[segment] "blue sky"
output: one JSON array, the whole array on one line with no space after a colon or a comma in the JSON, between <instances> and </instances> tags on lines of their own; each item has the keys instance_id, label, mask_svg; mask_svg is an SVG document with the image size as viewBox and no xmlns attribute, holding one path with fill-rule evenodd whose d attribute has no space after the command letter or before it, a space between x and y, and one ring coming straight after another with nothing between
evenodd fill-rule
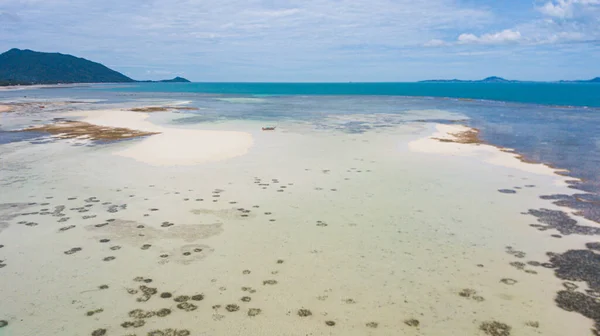
<instances>
[{"instance_id":1,"label":"blue sky","mask_svg":"<svg viewBox=\"0 0 600 336\"><path fill-rule=\"evenodd\" d=\"M71 54L97 61L137 79L159 79L180 75L195 81L410 81L435 78L454 78L475 79L493 75L514 79L545 80L591 78L600 75L600 0L276 0L0 0L0 50L4 51L14 47Z\"/></svg>"}]
</instances>

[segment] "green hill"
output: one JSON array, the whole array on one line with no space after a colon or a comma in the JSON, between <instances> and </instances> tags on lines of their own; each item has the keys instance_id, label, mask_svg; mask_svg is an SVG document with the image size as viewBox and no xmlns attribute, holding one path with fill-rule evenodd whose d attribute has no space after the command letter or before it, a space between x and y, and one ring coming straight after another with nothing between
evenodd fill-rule
<instances>
[{"instance_id":1,"label":"green hill","mask_svg":"<svg viewBox=\"0 0 600 336\"><path fill-rule=\"evenodd\" d=\"M84 59L68 55L57 53L49 53L37 52L29 50L12 49L0 55L0 85L11 85L73 83L111 83L134 82L134 80L101 64Z\"/></svg>"}]
</instances>

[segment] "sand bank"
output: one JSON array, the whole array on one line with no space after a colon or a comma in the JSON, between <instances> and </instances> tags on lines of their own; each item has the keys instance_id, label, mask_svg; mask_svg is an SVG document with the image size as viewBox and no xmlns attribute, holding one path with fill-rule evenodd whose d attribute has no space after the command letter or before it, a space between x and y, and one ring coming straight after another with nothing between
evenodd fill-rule
<instances>
[{"instance_id":1,"label":"sand bank","mask_svg":"<svg viewBox=\"0 0 600 336\"><path fill-rule=\"evenodd\" d=\"M0 113L5 112L9 112L13 110L13 107L9 105L0 105Z\"/></svg>"},{"instance_id":2,"label":"sand bank","mask_svg":"<svg viewBox=\"0 0 600 336\"><path fill-rule=\"evenodd\" d=\"M566 170L553 168L545 164L528 161L520 155L513 153L514 150L507 148L503 148L483 143L478 135L478 130L461 125L453 125L435 124L436 132L431 136L412 141L408 143L410 151L457 156L483 156L483 160L488 163L499 166L516 169L522 171L540 175L553 176L557 177L557 184L566 185L566 180L575 180L571 177L567 178L559 175L566 173Z\"/></svg>"},{"instance_id":3,"label":"sand bank","mask_svg":"<svg viewBox=\"0 0 600 336\"><path fill-rule=\"evenodd\" d=\"M175 106L151 106L149 107L142 107L134 108L130 109L130 111L137 112L143 112L147 113L158 112L165 112L173 110L198 110L200 109L195 107Z\"/></svg>"},{"instance_id":4,"label":"sand bank","mask_svg":"<svg viewBox=\"0 0 600 336\"><path fill-rule=\"evenodd\" d=\"M128 143L113 153L155 166L193 165L205 162L210 162L222 160L244 155L253 144L252 135L242 132L187 129L182 129L160 126L147 122L148 114L144 113L116 110L104 110L100 111L92 111L78 112L74 115L85 117L83 121L95 125L133 129L143 132L160 133L133 143Z\"/></svg>"}]
</instances>

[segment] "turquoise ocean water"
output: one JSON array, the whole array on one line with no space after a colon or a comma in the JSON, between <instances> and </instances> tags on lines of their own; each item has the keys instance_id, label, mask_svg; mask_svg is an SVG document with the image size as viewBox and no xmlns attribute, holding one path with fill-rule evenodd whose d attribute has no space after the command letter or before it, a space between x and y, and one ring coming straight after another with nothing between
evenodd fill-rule
<instances>
[{"instance_id":1,"label":"turquoise ocean water","mask_svg":"<svg viewBox=\"0 0 600 336\"><path fill-rule=\"evenodd\" d=\"M458 98L540 104L544 105L600 107L600 83L542 83L532 82L510 83L466 83L148 83L121 88L115 90L142 92L177 92L229 94L273 95L373 95Z\"/></svg>"}]
</instances>

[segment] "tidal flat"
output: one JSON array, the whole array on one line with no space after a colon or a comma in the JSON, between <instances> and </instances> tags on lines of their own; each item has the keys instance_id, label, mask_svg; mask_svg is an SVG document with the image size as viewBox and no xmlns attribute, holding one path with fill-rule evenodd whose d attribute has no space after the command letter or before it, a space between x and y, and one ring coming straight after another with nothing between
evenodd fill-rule
<instances>
[{"instance_id":1,"label":"tidal flat","mask_svg":"<svg viewBox=\"0 0 600 336\"><path fill-rule=\"evenodd\" d=\"M278 120L275 132L262 132L264 121L232 118L216 122L178 123L178 119L209 115L202 109L172 101L103 104L42 102L14 105L10 113L3 114L3 134L29 132L28 126L44 125L34 135L0 142L0 291L0 331L16 335L360 335L590 335L600 327L598 223L555 201L569 199L575 179L563 170L523 158L519 153L480 140L479 130L462 124L464 117L443 111L415 111L405 114L359 114L329 115L319 119ZM65 120L85 126L94 135L52 131ZM139 137L108 136L116 130ZM52 104L52 111L35 110ZM234 104L256 104L237 100Z\"/></svg>"}]
</instances>

